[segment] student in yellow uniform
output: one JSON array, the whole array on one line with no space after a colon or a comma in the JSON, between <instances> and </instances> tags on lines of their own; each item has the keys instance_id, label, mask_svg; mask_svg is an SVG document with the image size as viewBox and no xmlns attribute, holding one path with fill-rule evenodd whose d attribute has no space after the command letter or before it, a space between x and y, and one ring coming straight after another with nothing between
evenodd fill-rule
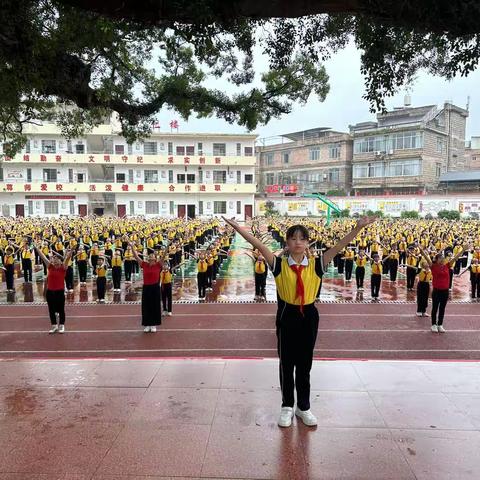
<instances>
[{"instance_id":1,"label":"student in yellow uniform","mask_svg":"<svg viewBox=\"0 0 480 480\"><path fill-rule=\"evenodd\" d=\"M116 249L113 254L112 260L111 262L112 270L113 292L121 292L121 286L122 268L123 262L121 254L122 253L121 249Z\"/></svg>"},{"instance_id":2,"label":"student in yellow uniform","mask_svg":"<svg viewBox=\"0 0 480 480\"><path fill-rule=\"evenodd\" d=\"M14 269L15 255L16 253L13 246L9 245L9 246L5 248L3 259L3 267L5 271L5 278L6 282L7 292L14 292Z\"/></svg>"},{"instance_id":3,"label":"student in yellow uniform","mask_svg":"<svg viewBox=\"0 0 480 480\"><path fill-rule=\"evenodd\" d=\"M277 291L278 308L276 319L277 343L280 360L280 382L282 393L282 405L278 425L285 428L291 425L294 414L309 426L317 426L317 420L310 409L310 373L318 328L319 317L315 302L324 271L324 264L328 264L337 254L356 238L361 229L373 222L373 218L359 219L353 230L340 240L320 257L309 257L305 254L309 245L309 231L302 225L294 225L288 228L285 236L289 254L277 258L268 247L234 221L223 217L225 222L231 226L247 241L262 254L274 274ZM294 413L295 398L294 394L296 388L297 406Z\"/></svg>"},{"instance_id":4,"label":"student in yellow uniform","mask_svg":"<svg viewBox=\"0 0 480 480\"><path fill-rule=\"evenodd\" d=\"M471 299L480 298L480 264L478 258L473 258L470 266L462 272L462 276L467 270L470 271L471 295Z\"/></svg>"},{"instance_id":5,"label":"student in yellow uniform","mask_svg":"<svg viewBox=\"0 0 480 480\"><path fill-rule=\"evenodd\" d=\"M32 261L33 253L31 248L26 241L22 246L20 253L21 253L22 268L23 272L24 278L25 283L31 283L32 281L33 266Z\"/></svg>"},{"instance_id":6,"label":"student in yellow uniform","mask_svg":"<svg viewBox=\"0 0 480 480\"><path fill-rule=\"evenodd\" d=\"M97 279L96 283L97 293L97 301L100 303L105 303L106 279L107 272L108 268L108 264L106 258L100 256L97 261L96 274Z\"/></svg>"},{"instance_id":7,"label":"student in yellow uniform","mask_svg":"<svg viewBox=\"0 0 480 480\"><path fill-rule=\"evenodd\" d=\"M88 268L87 261L88 256L83 246L80 246L76 255L75 256L77 264L79 275L79 281L81 286L86 285L87 269Z\"/></svg>"},{"instance_id":8,"label":"student in yellow uniform","mask_svg":"<svg viewBox=\"0 0 480 480\"><path fill-rule=\"evenodd\" d=\"M170 270L170 265L166 261L162 267L160 275L161 293L162 302L163 306L163 314L168 316L172 316L172 294L173 296L172 287L172 278L173 276Z\"/></svg>"},{"instance_id":9,"label":"student in yellow uniform","mask_svg":"<svg viewBox=\"0 0 480 480\"><path fill-rule=\"evenodd\" d=\"M345 280L350 283L352 275L355 253L352 249L351 246L348 246L343 257L342 258L345 262Z\"/></svg>"},{"instance_id":10,"label":"student in yellow uniform","mask_svg":"<svg viewBox=\"0 0 480 480\"><path fill-rule=\"evenodd\" d=\"M378 300L381 284L382 275L383 271L383 266L382 262L378 253L374 253L372 256L371 271L371 296L374 301Z\"/></svg>"},{"instance_id":11,"label":"student in yellow uniform","mask_svg":"<svg viewBox=\"0 0 480 480\"><path fill-rule=\"evenodd\" d=\"M259 255L255 262L254 266L255 276L255 300L262 300L260 299L266 300L266 286L267 270L267 266L264 257L261 255Z\"/></svg>"},{"instance_id":12,"label":"student in yellow uniform","mask_svg":"<svg viewBox=\"0 0 480 480\"><path fill-rule=\"evenodd\" d=\"M430 286L432 279L432 274L429 266L427 262L423 261L419 264L421 269L418 276L417 291L417 316L429 316L426 312L428 306L428 302L430 290Z\"/></svg>"},{"instance_id":13,"label":"student in yellow uniform","mask_svg":"<svg viewBox=\"0 0 480 480\"><path fill-rule=\"evenodd\" d=\"M205 299L206 294L207 282L207 276L208 262L206 258L205 253L201 252L199 255L197 262L197 277L198 291L199 299ZM212 261L213 264L213 258Z\"/></svg>"},{"instance_id":14,"label":"student in yellow uniform","mask_svg":"<svg viewBox=\"0 0 480 480\"><path fill-rule=\"evenodd\" d=\"M359 252L355 259L356 268L355 271L356 282L357 290L362 291L364 288L365 267L367 263L367 257L363 248L359 250Z\"/></svg>"}]
</instances>

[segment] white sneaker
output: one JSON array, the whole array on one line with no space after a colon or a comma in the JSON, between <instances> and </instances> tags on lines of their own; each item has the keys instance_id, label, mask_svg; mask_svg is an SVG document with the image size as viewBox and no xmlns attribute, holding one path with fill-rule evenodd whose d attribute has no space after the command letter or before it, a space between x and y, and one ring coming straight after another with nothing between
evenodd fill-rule
<instances>
[{"instance_id":1,"label":"white sneaker","mask_svg":"<svg viewBox=\"0 0 480 480\"><path fill-rule=\"evenodd\" d=\"M317 423L317 419L313 414L310 409L305 411L302 411L297 407L295 411L295 415L301 419L305 425L310 426L316 426L318 422Z\"/></svg>"},{"instance_id":2,"label":"white sneaker","mask_svg":"<svg viewBox=\"0 0 480 480\"><path fill-rule=\"evenodd\" d=\"M421 317L424 315L420 312L417 312L416 315L417 317Z\"/></svg>"},{"instance_id":3,"label":"white sneaker","mask_svg":"<svg viewBox=\"0 0 480 480\"><path fill-rule=\"evenodd\" d=\"M65 331L65 327L62 323L62 325L59 325L58 330L60 334L63 334Z\"/></svg>"},{"instance_id":4,"label":"white sneaker","mask_svg":"<svg viewBox=\"0 0 480 480\"><path fill-rule=\"evenodd\" d=\"M438 331L438 327L436 324L431 326L431 331L437 333L438 333L439 329Z\"/></svg>"},{"instance_id":5,"label":"white sneaker","mask_svg":"<svg viewBox=\"0 0 480 480\"><path fill-rule=\"evenodd\" d=\"M150 332L156 332L157 331L156 326L152 326L151 328L150 326Z\"/></svg>"},{"instance_id":6,"label":"white sneaker","mask_svg":"<svg viewBox=\"0 0 480 480\"><path fill-rule=\"evenodd\" d=\"M278 422L279 427L290 427L292 422L293 414L294 416L293 409L294 408L288 407L282 407L280 415Z\"/></svg>"},{"instance_id":7,"label":"white sneaker","mask_svg":"<svg viewBox=\"0 0 480 480\"><path fill-rule=\"evenodd\" d=\"M168 316L172 316L172 312L168 312L167 314Z\"/></svg>"},{"instance_id":8,"label":"white sneaker","mask_svg":"<svg viewBox=\"0 0 480 480\"><path fill-rule=\"evenodd\" d=\"M441 333L446 333L446 332L445 328L441 325L439 326L438 327L438 332Z\"/></svg>"},{"instance_id":9,"label":"white sneaker","mask_svg":"<svg viewBox=\"0 0 480 480\"><path fill-rule=\"evenodd\" d=\"M422 316L427 317L431 316L427 313L425 312L424 312Z\"/></svg>"},{"instance_id":10,"label":"white sneaker","mask_svg":"<svg viewBox=\"0 0 480 480\"><path fill-rule=\"evenodd\" d=\"M150 331L151 327L147 326L143 329L145 330L143 331L147 333L151 331L151 329Z\"/></svg>"},{"instance_id":11,"label":"white sneaker","mask_svg":"<svg viewBox=\"0 0 480 480\"><path fill-rule=\"evenodd\" d=\"M57 332L58 332L58 325L52 325L51 329L49 330L49 334L53 334Z\"/></svg>"}]
</instances>

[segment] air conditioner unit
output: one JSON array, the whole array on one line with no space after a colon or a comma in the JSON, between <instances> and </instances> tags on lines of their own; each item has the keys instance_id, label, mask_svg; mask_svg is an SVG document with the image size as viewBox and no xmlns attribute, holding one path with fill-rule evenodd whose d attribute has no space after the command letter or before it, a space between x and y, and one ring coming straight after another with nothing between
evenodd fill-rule
<instances>
[{"instance_id":1,"label":"air conditioner unit","mask_svg":"<svg viewBox=\"0 0 480 480\"><path fill-rule=\"evenodd\" d=\"M381 154L381 152L380 151L376 151L375 154L376 156L380 156Z\"/></svg>"},{"instance_id":2,"label":"air conditioner unit","mask_svg":"<svg viewBox=\"0 0 480 480\"><path fill-rule=\"evenodd\" d=\"M390 149L388 152L389 155L393 155L394 152L393 149Z\"/></svg>"},{"instance_id":3,"label":"air conditioner unit","mask_svg":"<svg viewBox=\"0 0 480 480\"><path fill-rule=\"evenodd\" d=\"M328 178L328 175L327 174L323 174L323 178L324 180Z\"/></svg>"}]
</instances>

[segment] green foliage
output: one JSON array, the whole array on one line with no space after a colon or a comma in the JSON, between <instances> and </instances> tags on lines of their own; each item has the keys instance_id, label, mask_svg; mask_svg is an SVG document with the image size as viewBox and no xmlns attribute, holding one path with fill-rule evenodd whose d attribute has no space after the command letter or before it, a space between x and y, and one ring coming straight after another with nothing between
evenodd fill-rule
<instances>
[{"instance_id":1,"label":"green foliage","mask_svg":"<svg viewBox=\"0 0 480 480\"><path fill-rule=\"evenodd\" d=\"M265 202L265 215L266 217L275 216L279 215L279 211L275 209L274 202L270 200L269 200Z\"/></svg>"},{"instance_id":2,"label":"green foliage","mask_svg":"<svg viewBox=\"0 0 480 480\"><path fill-rule=\"evenodd\" d=\"M440 210L437 214L438 218L443 219L452 220L456 220L460 219L460 212L456 210Z\"/></svg>"},{"instance_id":3,"label":"green foliage","mask_svg":"<svg viewBox=\"0 0 480 480\"><path fill-rule=\"evenodd\" d=\"M326 192L326 195L327 197L332 196L346 196L346 192L343 190L330 190Z\"/></svg>"},{"instance_id":4,"label":"green foliage","mask_svg":"<svg viewBox=\"0 0 480 480\"><path fill-rule=\"evenodd\" d=\"M401 214L401 218L410 219L418 219L420 216L418 211L414 210L410 211L402 211Z\"/></svg>"},{"instance_id":5,"label":"green foliage","mask_svg":"<svg viewBox=\"0 0 480 480\"><path fill-rule=\"evenodd\" d=\"M332 217L335 218L346 218L350 217L350 210L348 209L344 209L339 212L334 211L332 214Z\"/></svg>"}]
</instances>

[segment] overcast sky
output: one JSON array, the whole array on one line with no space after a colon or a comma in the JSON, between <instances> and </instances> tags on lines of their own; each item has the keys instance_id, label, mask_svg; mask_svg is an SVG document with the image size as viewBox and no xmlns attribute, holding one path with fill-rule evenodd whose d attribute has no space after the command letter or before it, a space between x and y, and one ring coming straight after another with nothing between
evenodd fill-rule
<instances>
[{"instance_id":1,"label":"overcast sky","mask_svg":"<svg viewBox=\"0 0 480 480\"><path fill-rule=\"evenodd\" d=\"M363 121L374 120L376 116L369 112L369 104L361 98L364 93L364 80L360 72L360 52L352 45L344 49L325 64L330 80L330 93L322 104L312 96L305 106L294 105L292 113L273 120L265 126L258 126L254 132L261 137L273 137L285 133L318 127L330 127L336 130L347 131L349 125ZM480 135L480 69L465 78L457 78L450 82L438 77L434 77L425 73L420 73L417 80L410 91L412 106L435 104L440 107L447 99L464 108L470 95L470 115L467 121L467 138ZM242 133L246 131L244 127L240 127L215 118L207 119L198 119L191 117L188 123L179 119L180 126L179 132L203 132ZM175 113L163 111L158 115L161 125L161 131L170 131L168 125L170 120L179 117ZM386 101L388 109L403 105L405 91ZM225 88L225 85L215 82L216 87Z\"/></svg>"}]
</instances>

